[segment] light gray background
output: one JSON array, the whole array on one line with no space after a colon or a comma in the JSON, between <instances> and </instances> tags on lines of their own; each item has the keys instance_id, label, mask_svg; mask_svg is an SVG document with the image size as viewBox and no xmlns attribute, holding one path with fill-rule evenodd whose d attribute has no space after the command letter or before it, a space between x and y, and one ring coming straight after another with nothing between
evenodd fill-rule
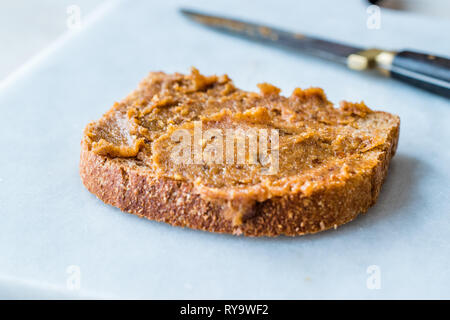
<instances>
[{"instance_id":1,"label":"light gray background","mask_svg":"<svg viewBox=\"0 0 450 320\"><path fill-rule=\"evenodd\" d=\"M63 34L68 31L67 22L68 15L67 9L70 5L77 4L81 9L81 13L82 17L87 17L101 4L106 0L40 0L36 1L24 0L0 0L0 41L2 50L0 50L0 81L9 75L22 65L43 50Z\"/></svg>"},{"instance_id":2,"label":"light gray background","mask_svg":"<svg viewBox=\"0 0 450 320\"><path fill-rule=\"evenodd\" d=\"M0 0L0 42L3 48L0 52L0 81L12 73L21 66L50 45L58 38L68 31L67 24L68 15L67 10L72 4L80 7L83 20L91 15L109 0L16 0ZM450 2L446 0L384 0L380 5L395 10L400 10L407 14L412 13L421 15L436 16L450 19ZM303 1L302 6L309 6L309 1ZM360 0L360 5L366 0Z\"/></svg>"},{"instance_id":3,"label":"light gray background","mask_svg":"<svg viewBox=\"0 0 450 320\"><path fill-rule=\"evenodd\" d=\"M367 298L449 298L449 177L450 106L448 100L374 75L360 74L320 60L262 46L211 32L184 20L176 11L181 1L150 2L143 1L109 2L94 10L81 31L67 33L23 67L0 83L0 131L0 298L77 298ZM294 87L321 86L327 91L330 100L365 101L370 107L399 114L402 122L399 148L377 204L364 215L337 230L298 238L257 239L219 235L173 227L140 219L103 204L83 188L78 175L79 142L83 128L88 122L99 117L116 101L121 99L151 70L187 72L192 64L205 73L228 73L239 87L253 91L257 82L270 81L289 94ZM341 2L339 7L332 7L328 1L228 1L197 1L194 6L206 10L259 21L286 28L367 46L421 49L443 55L449 55L448 20L393 11L382 11L380 30L366 29L366 5L358 0ZM366 287L367 267L375 264L381 268L381 290L370 290ZM69 275L66 271L73 264L81 269L81 289L73 292L66 285Z\"/></svg>"}]
</instances>

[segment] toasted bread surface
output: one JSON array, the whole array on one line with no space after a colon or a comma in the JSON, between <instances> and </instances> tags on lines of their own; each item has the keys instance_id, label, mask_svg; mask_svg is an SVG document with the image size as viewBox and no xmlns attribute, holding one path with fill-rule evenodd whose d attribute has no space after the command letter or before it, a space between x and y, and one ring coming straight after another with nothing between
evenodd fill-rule
<instances>
[{"instance_id":1,"label":"toasted bread surface","mask_svg":"<svg viewBox=\"0 0 450 320\"><path fill-rule=\"evenodd\" d=\"M194 68L190 75L153 73L143 80L137 89L121 102L117 103L99 120L88 125L85 130L81 145L80 175L86 188L103 201L129 213L174 225L215 232L239 234L254 236L300 235L334 228L351 220L375 203L392 157L396 150L399 134L399 118L388 113L372 111L362 103L342 102L338 109L329 102L320 88L295 89L289 98L282 96L279 89L267 83L258 85L261 93L248 92L236 88L227 76L203 76Z\"/></svg>"}]
</instances>

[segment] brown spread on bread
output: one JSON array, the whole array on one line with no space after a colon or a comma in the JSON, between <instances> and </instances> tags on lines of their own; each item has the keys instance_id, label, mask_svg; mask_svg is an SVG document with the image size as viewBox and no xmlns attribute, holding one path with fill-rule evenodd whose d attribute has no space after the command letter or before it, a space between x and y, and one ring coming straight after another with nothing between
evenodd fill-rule
<instances>
[{"instance_id":1,"label":"brown spread on bread","mask_svg":"<svg viewBox=\"0 0 450 320\"><path fill-rule=\"evenodd\" d=\"M307 197L314 192L331 185L345 184L349 179L373 170L378 164L381 155L385 151L390 132L382 126L367 126L367 122L376 121L374 112L362 103L342 102L339 108L334 108L320 88L301 89L297 87L289 97L280 95L280 89L268 83L259 84L260 93L244 91L235 87L228 76L204 76L194 67L190 75L176 73L171 75L160 72L151 73L132 94L122 101L117 103L99 121L89 124L85 131L84 141L89 151L103 157L112 158L134 159L139 166L145 169L147 175L191 183L194 191L204 199L223 206L223 216L237 226L254 215L256 204L277 197L290 197L296 195ZM266 129L269 133L276 129L278 142L277 150L272 150L272 142L268 146L268 154L277 151L279 160L276 172L262 174L264 167L261 163L248 161L244 163L216 163L212 161L176 163L170 157L177 145L172 138L174 132L181 129L194 135L195 124L202 126L202 130L216 129L222 132L241 129L245 131ZM201 152L215 140L212 136L209 141L202 140ZM224 147L220 149L226 159L226 141L218 141ZM246 140L246 148L250 145L250 140Z\"/></svg>"}]
</instances>

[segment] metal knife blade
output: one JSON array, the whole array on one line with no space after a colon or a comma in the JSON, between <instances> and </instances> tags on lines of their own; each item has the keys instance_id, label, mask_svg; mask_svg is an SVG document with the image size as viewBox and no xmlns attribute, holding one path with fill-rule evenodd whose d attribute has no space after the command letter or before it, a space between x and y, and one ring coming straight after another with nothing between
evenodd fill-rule
<instances>
[{"instance_id":1,"label":"metal knife blade","mask_svg":"<svg viewBox=\"0 0 450 320\"><path fill-rule=\"evenodd\" d=\"M275 45L303 52L326 59L343 64L348 64L348 56L362 51L364 49L356 47L326 40L301 34L282 30L264 25L219 16L215 16L188 9L179 9L183 15L199 23L216 30L266 44Z\"/></svg>"},{"instance_id":2,"label":"metal knife blade","mask_svg":"<svg viewBox=\"0 0 450 320\"><path fill-rule=\"evenodd\" d=\"M187 9L181 9L182 14L199 23L216 30L274 46L274 45L295 50L343 64L351 69L359 71L375 69L382 74L416 87L450 98L450 59L437 56L433 54L408 50L394 51L375 48L361 48L332 41L309 36L299 33L291 32L259 24L223 17L210 15Z\"/></svg>"}]
</instances>

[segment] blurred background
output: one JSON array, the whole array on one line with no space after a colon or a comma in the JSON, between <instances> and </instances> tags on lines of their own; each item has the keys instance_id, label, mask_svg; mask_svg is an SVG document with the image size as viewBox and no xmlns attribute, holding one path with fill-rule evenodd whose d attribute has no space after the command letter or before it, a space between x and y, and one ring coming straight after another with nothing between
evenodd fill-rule
<instances>
[{"instance_id":1,"label":"blurred background","mask_svg":"<svg viewBox=\"0 0 450 320\"><path fill-rule=\"evenodd\" d=\"M66 33L71 29L76 29L77 17L84 21L108 4L108 0L13 0L0 0L0 19L1 23L0 34L0 41L3 45L0 54L0 82L18 68ZM410 14L419 15L429 15L450 18L450 1L446 0L385 0L377 1L359 0L368 5L374 3L388 10L400 10Z\"/></svg>"},{"instance_id":2,"label":"blurred background","mask_svg":"<svg viewBox=\"0 0 450 320\"><path fill-rule=\"evenodd\" d=\"M13 0L0 0L0 43L2 43L2 49L0 52L0 82L13 71L53 42L59 37L68 31L67 18L71 12L67 12L72 5L76 5L82 9L81 13L83 16L91 14L97 7L108 0Z\"/></svg>"}]
</instances>

